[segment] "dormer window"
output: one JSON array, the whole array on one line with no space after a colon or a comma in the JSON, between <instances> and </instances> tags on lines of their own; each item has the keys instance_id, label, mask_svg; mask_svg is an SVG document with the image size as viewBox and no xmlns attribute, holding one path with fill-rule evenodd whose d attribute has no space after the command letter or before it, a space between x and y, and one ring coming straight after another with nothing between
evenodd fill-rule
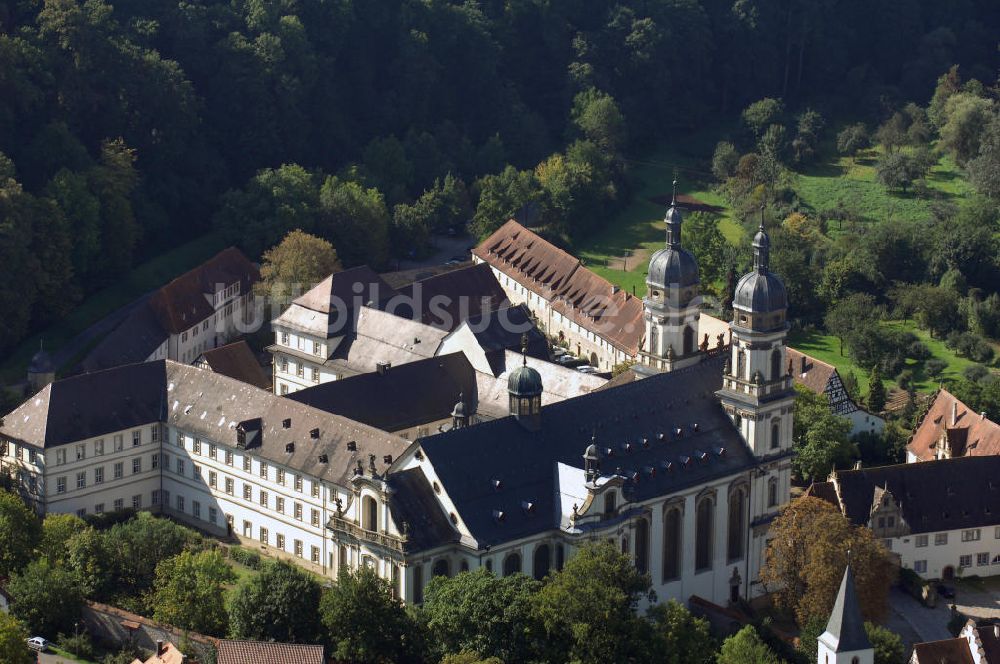
<instances>
[{"instance_id":1,"label":"dormer window","mask_svg":"<svg viewBox=\"0 0 1000 664\"><path fill-rule=\"evenodd\" d=\"M613 490L605 495L604 502L604 512L605 516L613 516L616 512L616 495Z\"/></svg>"}]
</instances>

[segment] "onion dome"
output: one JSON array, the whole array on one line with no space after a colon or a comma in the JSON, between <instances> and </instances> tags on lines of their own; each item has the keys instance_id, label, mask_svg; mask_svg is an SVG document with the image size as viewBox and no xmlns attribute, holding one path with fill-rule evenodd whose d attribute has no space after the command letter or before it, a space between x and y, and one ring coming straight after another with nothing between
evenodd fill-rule
<instances>
[{"instance_id":1,"label":"onion dome","mask_svg":"<svg viewBox=\"0 0 1000 664\"><path fill-rule=\"evenodd\" d=\"M769 270L769 260L770 240L764 228L762 206L760 227L753 240L754 268L740 279L735 289L733 307L753 313L766 313L784 311L788 304L787 292L781 279Z\"/></svg>"},{"instance_id":2,"label":"onion dome","mask_svg":"<svg viewBox=\"0 0 1000 664\"><path fill-rule=\"evenodd\" d=\"M508 391L511 395L520 396L536 396L542 394L542 381L539 372L524 363L509 374L508 381Z\"/></svg>"},{"instance_id":3,"label":"onion dome","mask_svg":"<svg viewBox=\"0 0 1000 664\"><path fill-rule=\"evenodd\" d=\"M699 273L697 261L693 255L681 246L681 228L683 220L680 210L676 204L676 180L674 186L674 195L665 217L666 227L666 247L655 252L651 258L646 281L650 287L665 290L672 285L686 287L699 283Z\"/></svg>"}]
</instances>

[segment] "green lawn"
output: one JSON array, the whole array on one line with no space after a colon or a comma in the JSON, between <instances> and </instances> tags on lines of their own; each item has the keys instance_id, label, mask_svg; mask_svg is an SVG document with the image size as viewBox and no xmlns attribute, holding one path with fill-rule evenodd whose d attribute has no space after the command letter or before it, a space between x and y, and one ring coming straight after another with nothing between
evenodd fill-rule
<instances>
[{"instance_id":1,"label":"green lawn","mask_svg":"<svg viewBox=\"0 0 1000 664\"><path fill-rule=\"evenodd\" d=\"M43 339L47 350L57 350L82 331L120 307L200 264L226 246L221 237L213 233L201 237L168 251L137 267L115 284L96 293L74 308L66 318L44 330L27 338L8 355L0 366L0 381L11 383L23 380L29 360L38 349Z\"/></svg>"},{"instance_id":2,"label":"green lawn","mask_svg":"<svg viewBox=\"0 0 1000 664\"><path fill-rule=\"evenodd\" d=\"M671 196L673 178L678 178L678 191L714 206L726 208L726 201L714 191L714 179L709 171L712 152L716 143L729 127L721 126L680 137L668 147L662 147L627 161L635 188L631 203L596 233L576 246L573 250L590 269L622 288L643 295L649 254L663 247L665 242L665 204L654 203L651 199ZM720 218L720 230L729 242L737 245L745 241L744 229L724 211ZM627 254L631 256L626 271L617 259ZM609 260L617 264L613 267L608 266Z\"/></svg>"},{"instance_id":3,"label":"green lawn","mask_svg":"<svg viewBox=\"0 0 1000 664\"><path fill-rule=\"evenodd\" d=\"M56 655L65 659L84 664L98 664L90 660L80 658L62 649L55 646L51 646L48 652L51 654Z\"/></svg>"},{"instance_id":4,"label":"green lawn","mask_svg":"<svg viewBox=\"0 0 1000 664\"><path fill-rule=\"evenodd\" d=\"M930 392L936 389L941 381L960 377L963 370L975 362L958 356L946 346L942 340L931 338L928 332L920 329L911 321L889 321L882 324L889 328L914 333L930 350L933 358L939 359L947 363L947 367L940 377L932 379L924 372L924 362L919 362L911 358L907 360L907 367L914 373L914 388L920 392ZM858 367L846 352L841 356L838 339L832 335L815 332L802 332L790 335L789 346L825 362L834 365L842 376L852 371L858 381L862 393L867 393L869 369ZM887 388L896 387L894 377L886 376L884 380Z\"/></svg>"},{"instance_id":5,"label":"green lawn","mask_svg":"<svg viewBox=\"0 0 1000 664\"><path fill-rule=\"evenodd\" d=\"M856 163L849 158L843 157L814 166L795 176L793 185L803 203L817 211L835 208L841 202L867 222L890 220L916 221L929 217L931 200L918 198L911 192L889 191L877 182L875 164L879 150L871 149L861 154ZM927 186L943 199L962 198L973 191L949 156L943 156L931 170L926 180ZM836 235L840 229L830 228L830 233Z\"/></svg>"}]
</instances>

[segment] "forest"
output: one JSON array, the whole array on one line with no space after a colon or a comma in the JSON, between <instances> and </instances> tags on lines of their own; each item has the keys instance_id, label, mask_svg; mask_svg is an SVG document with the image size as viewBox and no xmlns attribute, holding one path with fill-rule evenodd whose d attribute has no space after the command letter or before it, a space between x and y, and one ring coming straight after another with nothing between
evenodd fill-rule
<instances>
[{"instance_id":1,"label":"forest","mask_svg":"<svg viewBox=\"0 0 1000 664\"><path fill-rule=\"evenodd\" d=\"M441 0L259 0L171 2L152 0L5 0L0 3L0 258L0 351L64 315L89 294L121 278L138 262L214 230L255 258L296 227L332 241L345 265L367 262L377 267L426 249L429 233L472 220L472 231L481 235L524 200L540 200L546 231L568 244L586 237L634 195L624 156L734 116L756 99L777 98L789 109L815 108L829 119L880 125L908 100L927 104L939 76L957 64L964 80L982 81L981 98L993 100L1000 10L992 0L883 0L869 3L856 0L491 0L456 2Z\"/></svg>"}]
</instances>

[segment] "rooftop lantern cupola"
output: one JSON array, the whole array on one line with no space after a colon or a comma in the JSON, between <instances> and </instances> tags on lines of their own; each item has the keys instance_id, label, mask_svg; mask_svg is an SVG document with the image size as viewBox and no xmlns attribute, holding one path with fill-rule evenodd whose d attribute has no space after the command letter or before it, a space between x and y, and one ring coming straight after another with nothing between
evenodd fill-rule
<instances>
[{"instance_id":1,"label":"rooftop lantern cupola","mask_svg":"<svg viewBox=\"0 0 1000 664\"><path fill-rule=\"evenodd\" d=\"M459 429L468 426L469 422L469 413L464 398L464 393L460 393L458 402L455 405L452 412L453 424L453 429Z\"/></svg>"},{"instance_id":2,"label":"rooftop lantern cupola","mask_svg":"<svg viewBox=\"0 0 1000 664\"><path fill-rule=\"evenodd\" d=\"M541 426L541 399L543 390L541 377L538 371L531 367L527 366L526 354L527 350L527 335L522 335L522 365L513 370L508 377L509 411L522 426L531 431L538 431Z\"/></svg>"},{"instance_id":3,"label":"rooftop lantern cupola","mask_svg":"<svg viewBox=\"0 0 1000 664\"><path fill-rule=\"evenodd\" d=\"M585 479L587 483L593 483L599 475L600 467L600 459L598 449L596 443L596 436L594 436L585 451L583 457L584 463Z\"/></svg>"}]
</instances>

